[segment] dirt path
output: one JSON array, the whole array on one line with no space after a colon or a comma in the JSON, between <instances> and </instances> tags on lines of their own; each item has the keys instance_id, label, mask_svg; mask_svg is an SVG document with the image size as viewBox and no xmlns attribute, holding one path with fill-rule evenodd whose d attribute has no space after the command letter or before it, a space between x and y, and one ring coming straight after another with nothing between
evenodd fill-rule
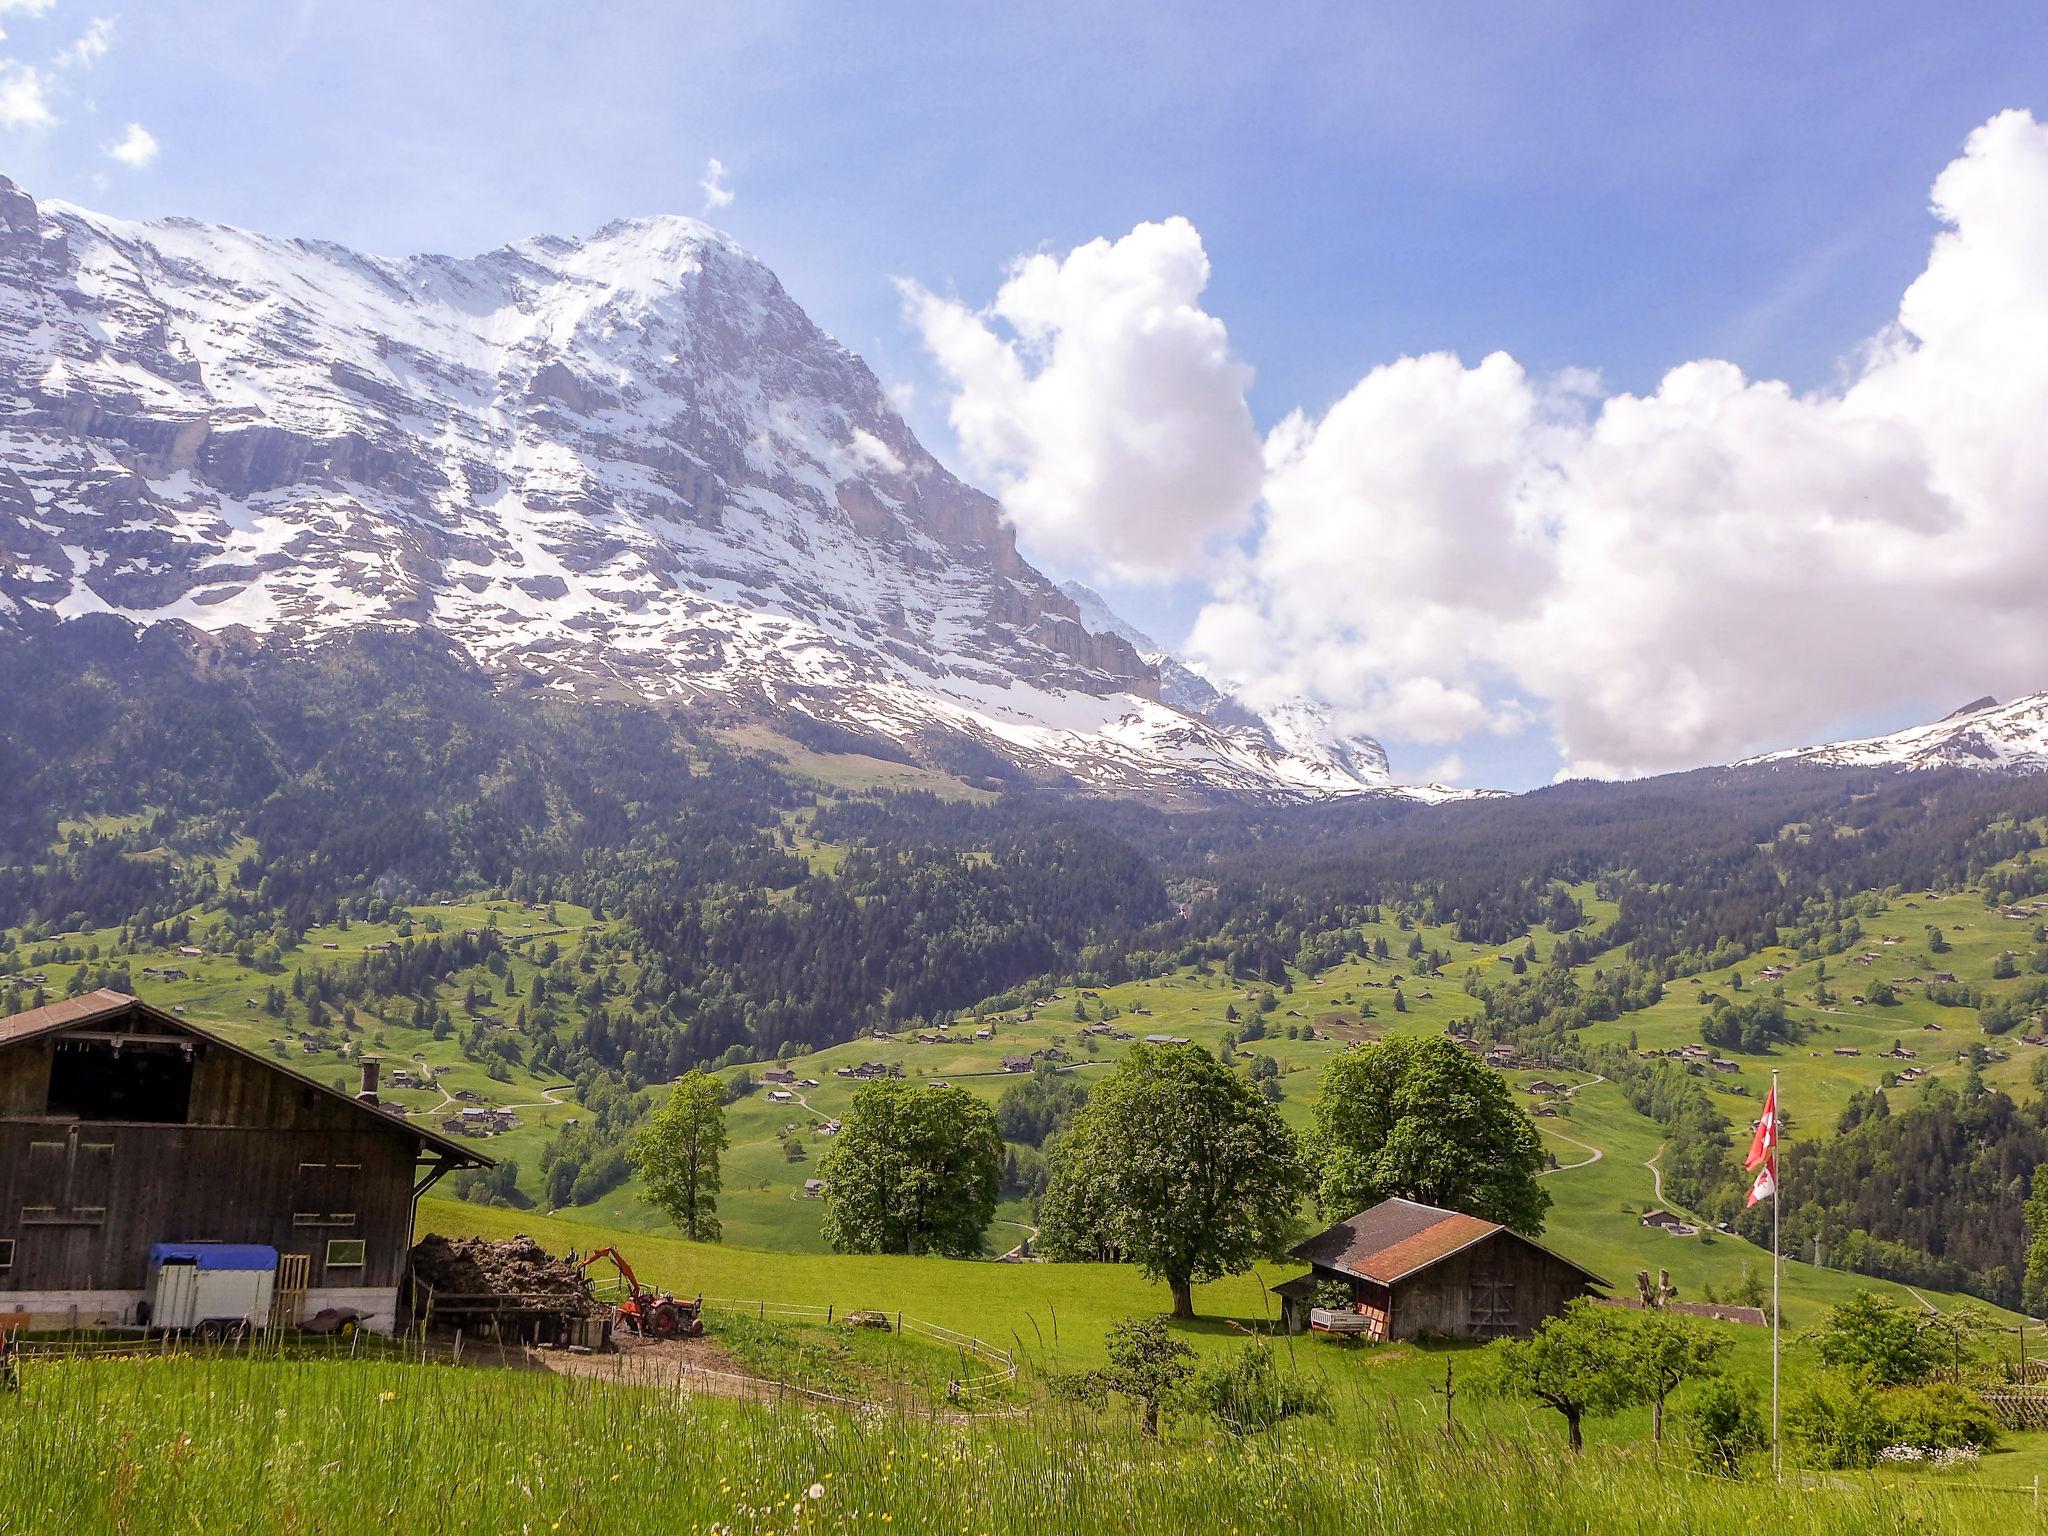
<instances>
[{"instance_id":1,"label":"dirt path","mask_svg":"<svg viewBox=\"0 0 2048 1536\"><path fill-rule=\"evenodd\" d=\"M1553 1128L1545 1127L1549 1135L1585 1150L1590 1154L1586 1159L1540 1171L1538 1177L1546 1176L1592 1165L1603 1158L1604 1152L1601 1148L1579 1140ZM1567 1099L1574 1097L1581 1089L1609 1081L1602 1075L1594 1074L1586 1082L1573 1085L1561 1096Z\"/></svg>"},{"instance_id":2,"label":"dirt path","mask_svg":"<svg viewBox=\"0 0 2048 1536\"><path fill-rule=\"evenodd\" d=\"M510 1111L542 1107L561 1107L561 1102L555 1095L572 1092L574 1084L542 1090L542 1101L508 1104L494 1107ZM406 1118L432 1118L443 1114L459 1102L454 1095L445 1091L441 1103L426 1109L408 1111Z\"/></svg>"},{"instance_id":3,"label":"dirt path","mask_svg":"<svg viewBox=\"0 0 2048 1536\"><path fill-rule=\"evenodd\" d=\"M1538 1177L1546 1176L1588 1166L1601 1160L1604 1155L1603 1149L1554 1130L1546 1130L1549 1135L1585 1150L1590 1154L1587 1158L1568 1164L1562 1164L1539 1172Z\"/></svg>"},{"instance_id":4,"label":"dirt path","mask_svg":"<svg viewBox=\"0 0 2048 1536\"><path fill-rule=\"evenodd\" d=\"M1658 1149L1643 1165L1652 1173L1654 1197L1658 1205L1662 1206L1665 1202L1661 1179L1661 1171L1657 1165L1663 1149L1661 1143Z\"/></svg>"}]
</instances>

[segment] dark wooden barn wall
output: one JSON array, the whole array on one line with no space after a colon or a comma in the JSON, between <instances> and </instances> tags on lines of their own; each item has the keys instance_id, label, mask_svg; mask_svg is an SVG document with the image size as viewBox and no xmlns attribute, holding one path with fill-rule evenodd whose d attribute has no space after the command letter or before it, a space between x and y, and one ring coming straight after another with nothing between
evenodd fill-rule
<instances>
[{"instance_id":1,"label":"dark wooden barn wall","mask_svg":"<svg viewBox=\"0 0 2048 1536\"><path fill-rule=\"evenodd\" d=\"M284 1252L310 1254L312 1286L396 1286L404 1265L417 1144L400 1122L386 1130L355 1108L231 1050L199 1043L186 1125L56 1120L45 1115L53 1043L48 1037L0 1050L0 1238L15 1239L14 1264L0 1271L0 1290L140 1289L146 1285L147 1251L152 1242L213 1240L264 1243ZM360 1238L366 1245L364 1266L326 1270L329 1238ZM300 1214L319 1216L324 1225L304 1224Z\"/></svg>"},{"instance_id":2,"label":"dark wooden barn wall","mask_svg":"<svg viewBox=\"0 0 2048 1536\"><path fill-rule=\"evenodd\" d=\"M1560 1313L1569 1299L1589 1293L1582 1273L1536 1247L1501 1232L1393 1287L1393 1338L1408 1339L1430 1335L1472 1337L1474 1288L1491 1287L1509 1308L1511 1332L1525 1336L1545 1320Z\"/></svg>"}]
</instances>

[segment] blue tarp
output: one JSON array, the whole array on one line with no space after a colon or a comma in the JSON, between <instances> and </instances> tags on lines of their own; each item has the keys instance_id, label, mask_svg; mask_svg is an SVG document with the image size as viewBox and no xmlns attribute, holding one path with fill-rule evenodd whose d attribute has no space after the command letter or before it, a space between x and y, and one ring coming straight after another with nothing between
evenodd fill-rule
<instances>
[{"instance_id":1,"label":"blue tarp","mask_svg":"<svg viewBox=\"0 0 2048 1536\"><path fill-rule=\"evenodd\" d=\"M202 1271L275 1271L279 1257L275 1249L264 1245L220 1242L154 1243L149 1250L149 1261L152 1271L166 1262L194 1262Z\"/></svg>"}]
</instances>

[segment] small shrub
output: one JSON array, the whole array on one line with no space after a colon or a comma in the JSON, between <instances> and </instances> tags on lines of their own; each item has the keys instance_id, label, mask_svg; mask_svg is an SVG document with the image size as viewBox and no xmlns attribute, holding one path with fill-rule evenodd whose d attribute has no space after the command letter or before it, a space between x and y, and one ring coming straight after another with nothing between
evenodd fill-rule
<instances>
[{"instance_id":1,"label":"small shrub","mask_svg":"<svg viewBox=\"0 0 2048 1536\"><path fill-rule=\"evenodd\" d=\"M1980 1450L1992 1448L1998 1441L1998 1426L1990 1410L1970 1393L1952 1383L1936 1383L1919 1387L1899 1389L1883 1393L1880 1398L1894 1443L1911 1445L1929 1451L1965 1448Z\"/></svg>"},{"instance_id":2,"label":"small shrub","mask_svg":"<svg viewBox=\"0 0 2048 1536\"><path fill-rule=\"evenodd\" d=\"M1328 1415L1330 1407L1328 1387L1290 1368L1282 1369L1270 1344L1254 1340L1229 1360L1203 1368L1189 1387L1190 1406L1234 1434L1242 1436L1262 1432L1290 1418Z\"/></svg>"},{"instance_id":3,"label":"small shrub","mask_svg":"<svg viewBox=\"0 0 2048 1536\"><path fill-rule=\"evenodd\" d=\"M1740 1477L1745 1462L1760 1453L1768 1443L1768 1430L1758 1390L1753 1383L1728 1377L1708 1378L1678 1412L1681 1437L1698 1470L1726 1477Z\"/></svg>"},{"instance_id":4,"label":"small shrub","mask_svg":"<svg viewBox=\"0 0 2048 1536\"><path fill-rule=\"evenodd\" d=\"M1804 1465L1816 1468L1841 1469L1869 1467L1892 1438L1876 1393L1868 1376L1824 1371L1789 1396L1784 1405L1784 1429Z\"/></svg>"}]
</instances>

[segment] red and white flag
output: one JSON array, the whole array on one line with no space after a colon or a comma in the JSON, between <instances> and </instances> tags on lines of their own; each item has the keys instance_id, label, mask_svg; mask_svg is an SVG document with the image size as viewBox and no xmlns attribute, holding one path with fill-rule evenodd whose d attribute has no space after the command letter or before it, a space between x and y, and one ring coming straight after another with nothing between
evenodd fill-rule
<instances>
[{"instance_id":1,"label":"red and white flag","mask_svg":"<svg viewBox=\"0 0 2048 1536\"><path fill-rule=\"evenodd\" d=\"M1752 1144L1745 1163L1745 1168L1754 1169L1770 1161L1779 1140L1778 1113L1775 1084L1767 1097L1761 1117L1757 1123Z\"/></svg>"},{"instance_id":2,"label":"red and white flag","mask_svg":"<svg viewBox=\"0 0 2048 1536\"><path fill-rule=\"evenodd\" d=\"M1774 1160L1767 1158L1760 1167L1749 1194L1747 1204L1752 1207L1763 1200L1775 1198L1777 1193Z\"/></svg>"}]
</instances>

